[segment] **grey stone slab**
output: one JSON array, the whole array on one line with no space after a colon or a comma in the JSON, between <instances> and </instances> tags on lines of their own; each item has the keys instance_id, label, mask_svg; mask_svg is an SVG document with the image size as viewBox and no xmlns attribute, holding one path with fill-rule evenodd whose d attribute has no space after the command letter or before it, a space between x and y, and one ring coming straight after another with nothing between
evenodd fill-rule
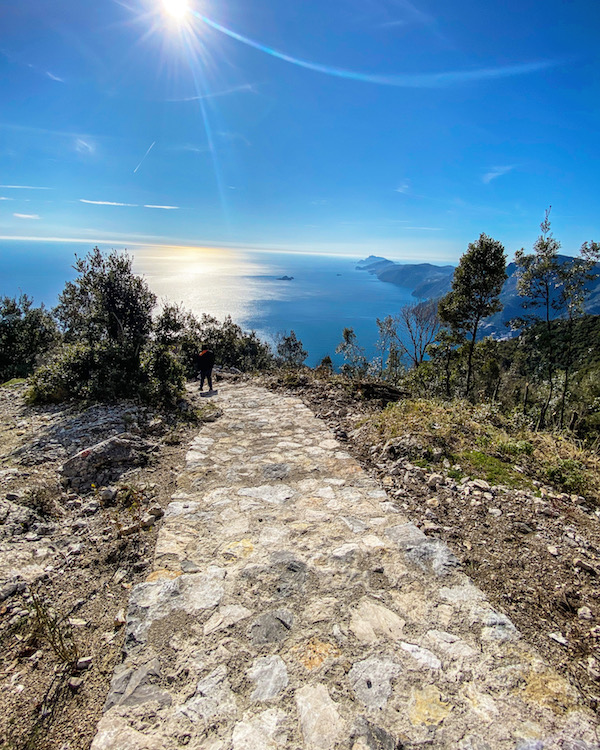
<instances>
[{"instance_id":1,"label":"grey stone slab","mask_svg":"<svg viewBox=\"0 0 600 750\"><path fill-rule=\"evenodd\" d=\"M222 664L198 682L195 695L180 708L181 712L193 722L206 721L215 717L219 718L234 717L237 712L236 698L231 689L227 674L227 667Z\"/></svg>"},{"instance_id":2,"label":"grey stone slab","mask_svg":"<svg viewBox=\"0 0 600 750\"><path fill-rule=\"evenodd\" d=\"M248 677L257 685L251 696L252 701L268 701L278 699L280 694L288 685L288 675L285 663L281 657L277 655L273 655L268 657L260 657L254 660L252 667L247 671Z\"/></svg>"},{"instance_id":3,"label":"grey stone slab","mask_svg":"<svg viewBox=\"0 0 600 750\"><path fill-rule=\"evenodd\" d=\"M162 676L159 662L156 658L136 669L123 666L115 674L111 683L110 691L104 707L105 712L114 705L133 706L155 700L159 705L170 705L172 701L170 694L151 682L155 680L159 680Z\"/></svg>"},{"instance_id":4,"label":"grey stone slab","mask_svg":"<svg viewBox=\"0 0 600 750\"><path fill-rule=\"evenodd\" d=\"M347 675L353 691L359 701L369 708L384 708L392 692L391 681L401 673L401 668L399 664L390 658L369 657L368 659L355 663Z\"/></svg>"},{"instance_id":5,"label":"grey stone slab","mask_svg":"<svg viewBox=\"0 0 600 750\"><path fill-rule=\"evenodd\" d=\"M254 645L261 645L269 643L277 643L282 641L289 637L293 625L294 619L293 613L286 609L279 609L260 616L253 622L248 631L248 634Z\"/></svg>"}]
</instances>

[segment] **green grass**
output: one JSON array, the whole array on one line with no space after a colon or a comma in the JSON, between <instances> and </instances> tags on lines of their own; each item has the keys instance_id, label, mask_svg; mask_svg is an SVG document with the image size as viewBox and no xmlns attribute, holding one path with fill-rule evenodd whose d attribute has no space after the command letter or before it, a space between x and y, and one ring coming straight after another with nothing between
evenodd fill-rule
<instances>
[{"instance_id":1,"label":"green grass","mask_svg":"<svg viewBox=\"0 0 600 750\"><path fill-rule=\"evenodd\" d=\"M504 485L512 488L529 489L533 487L531 480L519 472L515 470L513 465L496 457L478 450L470 450L456 456L456 461L469 476L483 479L492 485Z\"/></svg>"},{"instance_id":2,"label":"green grass","mask_svg":"<svg viewBox=\"0 0 600 750\"><path fill-rule=\"evenodd\" d=\"M415 465L432 470L439 470L441 461L445 458L452 464L460 464L460 470L450 470L447 474L458 481L464 476L484 479L493 485L502 485L516 489L534 490L533 480L538 480L562 492L575 493L600 503L600 461L597 454L581 446L567 435L547 432L534 432L521 413L502 414L495 406L488 404L473 405L461 400L443 401L424 399L407 399L387 407L378 414L366 418L362 424L362 439L372 444L383 444L394 437L411 436L420 447L409 459Z\"/></svg>"}]
</instances>

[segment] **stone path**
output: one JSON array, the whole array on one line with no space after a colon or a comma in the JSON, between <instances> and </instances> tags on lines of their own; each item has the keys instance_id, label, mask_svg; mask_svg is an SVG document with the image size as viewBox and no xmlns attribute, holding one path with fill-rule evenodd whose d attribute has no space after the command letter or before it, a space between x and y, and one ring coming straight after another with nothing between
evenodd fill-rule
<instances>
[{"instance_id":1,"label":"stone path","mask_svg":"<svg viewBox=\"0 0 600 750\"><path fill-rule=\"evenodd\" d=\"M280 748L319 750L393 750L404 748L579 750L599 747L592 715L579 708L577 692L523 643L509 619L495 611L462 571L450 549L414 527L300 401L249 385L225 384L216 399L225 416L201 429L187 456L187 465L160 529L152 575L132 592L128 613L124 663L116 671L92 750L168 750L183 747L206 750L261 750Z\"/></svg>"}]
</instances>

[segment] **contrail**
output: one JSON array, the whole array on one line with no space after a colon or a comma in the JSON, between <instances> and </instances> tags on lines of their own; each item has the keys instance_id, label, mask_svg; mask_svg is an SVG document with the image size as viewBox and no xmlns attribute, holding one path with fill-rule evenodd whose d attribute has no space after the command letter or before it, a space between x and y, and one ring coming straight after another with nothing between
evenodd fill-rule
<instances>
[{"instance_id":1,"label":"contrail","mask_svg":"<svg viewBox=\"0 0 600 750\"><path fill-rule=\"evenodd\" d=\"M192 11L193 15L205 24L229 37L278 59L306 69L336 77L381 85L418 88L435 87L473 81L508 77L536 72L558 64L557 61L545 60L499 67L460 71L448 71L436 73L385 75L376 75L352 71L316 63L291 56L246 37L202 15L196 11Z\"/></svg>"},{"instance_id":2,"label":"contrail","mask_svg":"<svg viewBox=\"0 0 600 750\"><path fill-rule=\"evenodd\" d=\"M156 142L153 142L148 149L142 159L136 167L133 172L135 175L139 169L142 164L154 146Z\"/></svg>"}]
</instances>

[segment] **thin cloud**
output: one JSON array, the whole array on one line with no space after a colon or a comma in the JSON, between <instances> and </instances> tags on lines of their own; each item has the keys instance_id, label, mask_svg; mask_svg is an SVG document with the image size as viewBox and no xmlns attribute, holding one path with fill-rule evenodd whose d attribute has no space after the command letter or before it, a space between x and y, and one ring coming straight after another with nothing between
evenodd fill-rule
<instances>
[{"instance_id":1,"label":"thin cloud","mask_svg":"<svg viewBox=\"0 0 600 750\"><path fill-rule=\"evenodd\" d=\"M431 231L442 231L442 228L434 227L412 226L405 226L407 227L402 227L402 229L410 230Z\"/></svg>"},{"instance_id":2,"label":"thin cloud","mask_svg":"<svg viewBox=\"0 0 600 750\"><path fill-rule=\"evenodd\" d=\"M29 214L13 213L14 218L29 220L39 220L40 216L36 214Z\"/></svg>"},{"instance_id":3,"label":"thin cloud","mask_svg":"<svg viewBox=\"0 0 600 750\"><path fill-rule=\"evenodd\" d=\"M215 92L211 92L204 94L188 96L188 97L166 99L166 101L170 103L190 102L215 98L226 96L236 93L246 92L253 93L257 93L256 84L241 84L230 88Z\"/></svg>"},{"instance_id":4,"label":"thin cloud","mask_svg":"<svg viewBox=\"0 0 600 750\"><path fill-rule=\"evenodd\" d=\"M49 71L45 71L46 76L50 78L51 80L62 83L65 83L65 80Z\"/></svg>"},{"instance_id":5,"label":"thin cloud","mask_svg":"<svg viewBox=\"0 0 600 750\"><path fill-rule=\"evenodd\" d=\"M488 172L482 176L482 182L485 184L489 184L493 180L506 174L515 169L515 165L508 165L502 166L494 167Z\"/></svg>"},{"instance_id":6,"label":"thin cloud","mask_svg":"<svg viewBox=\"0 0 600 750\"><path fill-rule=\"evenodd\" d=\"M393 4L396 8L400 8L405 14L408 20L414 23L417 23L425 25L432 25L436 23L436 18L422 10L407 0L396 0Z\"/></svg>"},{"instance_id":7,"label":"thin cloud","mask_svg":"<svg viewBox=\"0 0 600 750\"><path fill-rule=\"evenodd\" d=\"M406 20L392 20L392 21L382 22L384 23L377 24L376 28L383 28L381 29L390 28L394 28L408 25Z\"/></svg>"},{"instance_id":8,"label":"thin cloud","mask_svg":"<svg viewBox=\"0 0 600 750\"><path fill-rule=\"evenodd\" d=\"M96 149L94 144L81 138L77 138L75 142L75 149L78 153L86 155L90 155L94 153Z\"/></svg>"},{"instance_id":9,"label":"thin cloud","mask_svg":"<svg viewBox=\"0 0 600 750\"><path fill-rule=\"evenodd\" d=\"M174 210L179 210L180 208L179 206L163 205L158 205L146 204L142 207L152 209Z\"/></svg>"},{"instance_id":10,"label":"thin cloud","mask_svg":"<svg viewBox=\"0 0 600 750\"><path fill-rule=\"evenodd\" d=\"M13 198L5 197L1 197L0 195L0 201L8 201L13 200Z\"/></svg>"},{"instance_id":11,"label":"thin cloud","mask_svg":"<svg viewBox=\"0 0 600 750\"><path fill-rule=\"evenodd\" d=\"M19 185L0 185L0 188L5 189L15 189L38 190L49 190L52 188L46 187L35 186Z\"/></svg>"},{"instance_id":12,"label":"thin cloud","mask_svg":"<svg viewBox=\"0 0 600 750\"><path fill-rule=\"evenodd\" d=\"M219 131L215 134L223 139L229 141L240 141L246 145L251 146L250 141L242 134L237 132L225 131Z\"/></svg>"},{"instance_id":13,"label":"thin cloud","mask_svg":"<svg viewBox=\"0 0 600 750\"><path fill-rule=\"evenodd\" d=\"M79 199L79 201L85 204L100 205L110 206L129 207L139 207L138 204L134 204L118 202L108 201L100 201L84 199Z\"/></svg>"},{"instance_id":14,"label":"thin cloud","mask_svg":"<svg viewBox=\"0 0 600 750\"><path fill-rule=\"evenodd\" d=\"M411 188L410 181L406 180L396 188L395 187L395 192L397 192L402 194L406 194L411 191L410 190Z\"/></svg>"},{"instance_id":15,"label":"thin cloud","mask_svg":"<svg viewBox=\"0 0 600 750\"><path fill-rule=\"evenodd\" d=\"M171 146L169 150L178 151L183 151L195 153L199 154L210 153L210 149L207 147L201 147L196 145L190 144L185 144L178 146Z\"/></svg>"}]
</instances>

